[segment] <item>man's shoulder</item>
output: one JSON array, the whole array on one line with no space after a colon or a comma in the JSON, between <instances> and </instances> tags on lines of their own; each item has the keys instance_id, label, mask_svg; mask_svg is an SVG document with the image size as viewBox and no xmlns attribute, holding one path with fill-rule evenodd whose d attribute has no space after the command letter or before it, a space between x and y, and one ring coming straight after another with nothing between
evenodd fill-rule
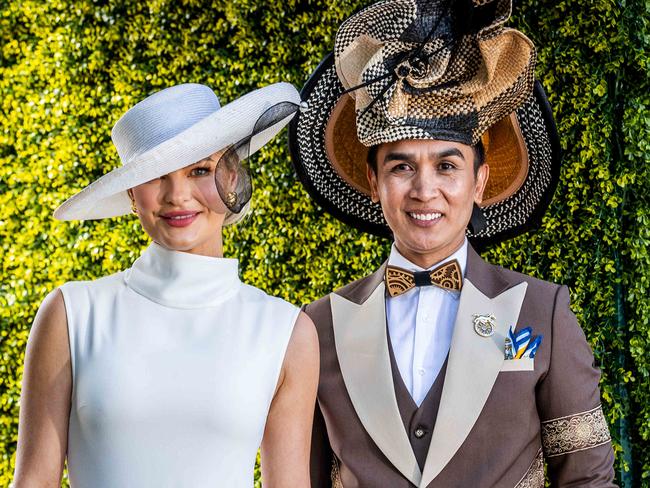
<instances>
[{"instance_id":1,"label":"man's shoulder","mask_svg":"<svg viewBox=\"0 0 650 488\"><path fill-rule=\"evenodd\" d=\"M372 279L376 272L375 272L347 284L308 304L305 308L305 312L315 321L324 314L330 313L330 307L331 295L334 294L344 297L353 301L358 301L357 296L361 290L359 289L367 284L368 280Z\"/></svg>"},{"instance_id":2,"label":"man's shoulder","mask_svg":"<svg viewBox=\"0 0 650 488\"><path fill-rule=\"evenodd\" d=\"M553 282L544 280L533 276L516 271L498 265L488 264L494 273L497 273L508 282L514 285L524 282L526 282L528 286L527 292L533 296L540 295L546 297L549 295L555 295L558 291L561 285Z\"/></svg>"}]
</instances>

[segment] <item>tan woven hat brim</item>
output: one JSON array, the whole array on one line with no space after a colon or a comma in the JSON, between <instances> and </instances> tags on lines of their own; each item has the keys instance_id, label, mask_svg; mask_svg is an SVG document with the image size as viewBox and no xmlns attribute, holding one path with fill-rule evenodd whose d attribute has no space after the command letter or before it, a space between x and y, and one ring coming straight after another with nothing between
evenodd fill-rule
<instances>
[{"instance_id":1,"label":"tan woven hat brim","mask_svg":"<svg viewBox=\"0 0 650 488\"><path fill-rule=\"evenodd\" d=\"M528 170L528 157L526 147L515 115L511 114L492 126L481 138L485 149L485 159L490 168L490 176L484 194L484 207L508 198L520 188L526 177ZM367 158L368 148L359 141L356 135L357 131L354 100L348 95L343 95L334 107L327 123L325 131L325 146L328 158L339 175L352 187L370 196L370 189L367 177ZM424 133L419 136L412 133L413 139L421 138L426 139L431 137Z\"/></svg>"}]
</instances>

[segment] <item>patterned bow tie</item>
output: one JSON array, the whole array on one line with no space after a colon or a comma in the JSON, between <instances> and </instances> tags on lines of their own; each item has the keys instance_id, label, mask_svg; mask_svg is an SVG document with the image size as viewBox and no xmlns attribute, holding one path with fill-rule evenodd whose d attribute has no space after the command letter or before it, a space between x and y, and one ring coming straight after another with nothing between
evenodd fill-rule
<instances>
[{"instance_id":1,"label":"patterned bow tie","mask_svg":"<svg viewBox=\"0 0 650 488\"><path fill-rule=\"evenodd\" d=\"M398 296L417 286L423 286L434 285L446 290L460 291L462 287L462 275L460 266L457 260L453 260L439 266L431 271L410 272L410 271L390 265L386 267L385 277L386 285L389 295L392 297Z\"/></svg>"}]
</instances>

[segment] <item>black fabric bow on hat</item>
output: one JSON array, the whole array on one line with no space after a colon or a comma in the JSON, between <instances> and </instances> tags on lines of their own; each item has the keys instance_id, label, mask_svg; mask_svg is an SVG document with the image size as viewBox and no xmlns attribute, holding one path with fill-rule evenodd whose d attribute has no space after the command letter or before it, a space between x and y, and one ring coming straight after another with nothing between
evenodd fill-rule
<instances>
[{"instance_id":1,"label":"black fabric bow on hat","mask_svg":"<svg viewBox=\"0 0 650 488\"><path fill-rule=\"evenodd\" d=\"M412 43L414 47L386 58L387 73L348 89L343 93L349 93L391 77L393 83L400 79L404 80L405 85L414 90L419 88L408 85L408 78L423 80L429 72L431 67L430 57L445 49L452 48L461 37L468 35L475 35L486 28L498 28L510 16L510 1L489 1L478 4L472 0L448 0L441 2L417 1L418 14L411 24L400 35L399 40L405 43ZM425 53L425 47L435 37L446 39L442 46L433 52ZM366 111L392 86L388 84L365 110Z\"/></svg>"},{"instance_id":2,"label":"black fabric bow on hat","mask_svg":"<svg viewBox=\"0 0 650 488\"><path fill-rule=\"evenodd\" d=\"M521 106L532 93L534 78L535 50L531 42L520 32L502 27L511 13L511 0L470 0L404 1L388 0L370 6L344 23L337 34L335 45L335 65L346 92L356 99L358 138L366 146L407 138L438 138L474 145L489 127Z\"/></svg>"}]
</instances>

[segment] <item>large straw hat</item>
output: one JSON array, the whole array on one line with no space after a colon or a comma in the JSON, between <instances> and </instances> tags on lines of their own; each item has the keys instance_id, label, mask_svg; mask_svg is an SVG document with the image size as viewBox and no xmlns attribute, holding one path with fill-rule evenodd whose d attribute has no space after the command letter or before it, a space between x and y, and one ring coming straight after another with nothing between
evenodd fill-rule
<instances>
[{"instance_id":1,"label":"large straw hat","mask_svg":"<svg viewBox=\"0 0 650 488\"><path fill-rule=\"evenodd\" d=\"M112 138L123 165L101 177L64 202L54 213L55 218L62 220L75 220L98 219L123 215L130 212L131 203L126 190L194 163L232 145L241 145L241 141L246 141L246 157L258 150L276 135L289 121L293 113L267 124L260 130L258 122L277 105L288 104L298 107L301 101L297 91L290 83L278 83L253 91L222 107L217 97L209 87L198 84L182 84L159 91L134 106L119 119L112 131Z\"/></svg>"},{"instance_id":2,"label":"large straw hat","mask_svg":"<svg viewBox=\"0 0 650 488\"><path fill-rule=\"evenodd\" d=\"M405 139L441 139L472 145L483 142L490 173L482 207L488 225L474 235L467 231L477 244L486 244L512 237L538 224L552 197L559 174L559 142L550 107L541 85L534 80L535 51L531 41L518 31L502 27L510 15L511 0L426 1L408 0L385 0L367 7L344 22L337 33L334 51L324 59L304 86L301 95L310 106L292 121L289 132L291 153L299 176L310 194L323 208L342 221L371 233L385 235L390 234L379 204L372 203L366 175L368 146Z\"/></svg>"}]
</instances>

